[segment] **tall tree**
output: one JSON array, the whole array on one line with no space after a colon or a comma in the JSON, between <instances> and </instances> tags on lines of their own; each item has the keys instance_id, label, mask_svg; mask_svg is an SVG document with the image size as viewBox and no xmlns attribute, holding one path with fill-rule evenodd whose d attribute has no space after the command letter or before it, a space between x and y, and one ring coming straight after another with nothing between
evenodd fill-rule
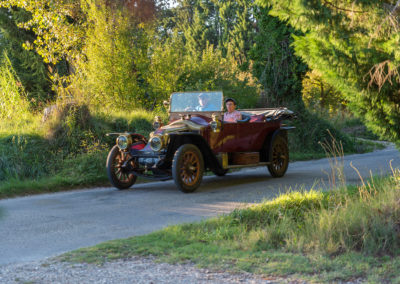
<instances>
[{"instance_id":1,"label":"tall tree","mask_svg":"<svg viewBox=\"0 0 400 284\"><path fill-rule=\"evenodd\" d=\"M383 138L400 141L400 97L399 93L400 81L399 75L400 57L400 27L398 26L400 1L390 0L338 1L316 0L261 0L262 3L271 7L271 14L286 20L294 27L303 31L304 35L296 36L294 43L296 54L302 57L309 66L320 73L325 81L341 92L349 103L349 107L359 116L364 119L368 127Z\"/></svg>"},{"instance_id":2,"label":"tall tree","mask_svg":"<svg viewBox=\"0 0 400 284\"><path fill-rule=\"evenodd\" d=\"M286 105L292 108L302 108L301 91L302 87L301 82L307 67L295 54L292 46L293 40L292 35L297 33L291 26L275 17L268 15L269 8L265 8L257 7L255 15L257 22L257 32L255 35L255 43L251 51L251 58L253 61L253 72L263 87L264 92L263 95L264 104L270 105Z\"/></svg>"}]
</instances>

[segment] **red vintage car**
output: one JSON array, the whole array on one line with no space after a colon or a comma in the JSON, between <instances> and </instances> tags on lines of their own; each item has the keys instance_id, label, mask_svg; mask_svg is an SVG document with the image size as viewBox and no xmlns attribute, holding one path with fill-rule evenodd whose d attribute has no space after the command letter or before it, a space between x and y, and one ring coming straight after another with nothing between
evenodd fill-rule
<instances>
[{"instance_id":1,"label":"red vintage car","mask_svg":"<svg viewBox=\"0 0 400 284\"><path fill-rule=\"evenodd\" d=\"M109 133L119 135L116 141L116 145L110 150L107 160L107 171L110 182L119 189L127 189L134 184L138 176L158 180L167 180L173 178L178 189L185 193L192 192L200 186L204 171L209 170L219 176L225 175L229 169L245 167L266 166L273 177L282 177L288 168L289 154L287 136L287 130L291 128L283 125L281 121L295 117L293 112L285 108L241 109L242 119L234 123L223 121L224 113L223 92L178 92L172 94L169 103L169 121L168 125L163 125L160 117L156 117L153 125L155 130L148 140L143 135L135 133ZM198 98L207 96L207 105Z\"/></svg>"}]
</instances>

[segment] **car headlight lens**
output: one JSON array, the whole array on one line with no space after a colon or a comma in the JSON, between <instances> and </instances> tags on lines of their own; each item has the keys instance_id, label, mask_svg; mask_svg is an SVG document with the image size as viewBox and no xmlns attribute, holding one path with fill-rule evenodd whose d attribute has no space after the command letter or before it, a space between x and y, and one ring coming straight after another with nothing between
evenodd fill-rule
<instances>
[{"instance_id":1,"label":"car headlight lens","mask_svg":"<svg viewBox=\"0 0 400 284\"><path fill-rule=\"evenodd\" d=\"M125 150L132 144L132 140L129 135L129 137L125 135L120 135L117 139L117 144L120 150Z\"/></svg>"},{"instance_id":2,"label":"car headlight lens","mask_svg":"<svg viewBox=\"0 0 400 284\"><path fill-rule=\"evenodd\" d=\"M154 137L152 137L150 141L150 146L153 151L157 152L161 150L163 145L163 143L160 137L156 136Z\"/></svg>"}]
</instances>

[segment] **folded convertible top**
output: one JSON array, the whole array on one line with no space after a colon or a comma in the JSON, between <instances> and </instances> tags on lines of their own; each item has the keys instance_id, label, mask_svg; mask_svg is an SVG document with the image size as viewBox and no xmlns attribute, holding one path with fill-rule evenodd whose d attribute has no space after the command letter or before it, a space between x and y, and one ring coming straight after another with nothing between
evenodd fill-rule
<instances>
[{"instance_id":1,"label":"folded convertible top","mask_svg":"<svg viewBox=\"0 0 400 284\"><path fill-rule=\"evenodd\" d=\"M247 109L241 109L239 110L242 114L250 116L257 115L262 115L266 117L266 118L277 119L288 119L295 118L296 116L294 112L284 107L280 107L278 108L267 108Z\"/></svg>"}]
</instances>

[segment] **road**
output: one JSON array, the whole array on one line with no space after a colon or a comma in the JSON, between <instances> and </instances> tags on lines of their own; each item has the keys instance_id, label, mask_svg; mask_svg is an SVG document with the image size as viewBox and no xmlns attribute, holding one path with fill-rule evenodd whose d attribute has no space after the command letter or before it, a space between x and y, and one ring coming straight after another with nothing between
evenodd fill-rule
<instances>
[{"instance_id":1,"label":"road","mask_svg":"<svg viewBox=\"0 0 400 284\"><path fill-rule=\"evenodd\" d=\"M329 186L329 179L327 173L331 171L328 159L291 163L287 173L283 178L273 179L268 173L266 167L246 169L228 174L224 177L206 176L200 188L193 194L183 194L176 189L172 181L137 184L131 190L119 191L110 187L74 191L10 199L0 200L0 265L27 262L53 256L82 247L91 246L109 240L145 234L172 224L195 221L229 212L246 204L273 198L283 192L290 190L306 189ZM360 155L349 155L344 158L344 169L347 183L360 183L358 175L350 166L350 161L359 170L364 178L372 174L377 175L391 172L389 164L391 159L393 167L400 167L400 153L391 145L386 149Z\"/></svg>"}]
</instances>

